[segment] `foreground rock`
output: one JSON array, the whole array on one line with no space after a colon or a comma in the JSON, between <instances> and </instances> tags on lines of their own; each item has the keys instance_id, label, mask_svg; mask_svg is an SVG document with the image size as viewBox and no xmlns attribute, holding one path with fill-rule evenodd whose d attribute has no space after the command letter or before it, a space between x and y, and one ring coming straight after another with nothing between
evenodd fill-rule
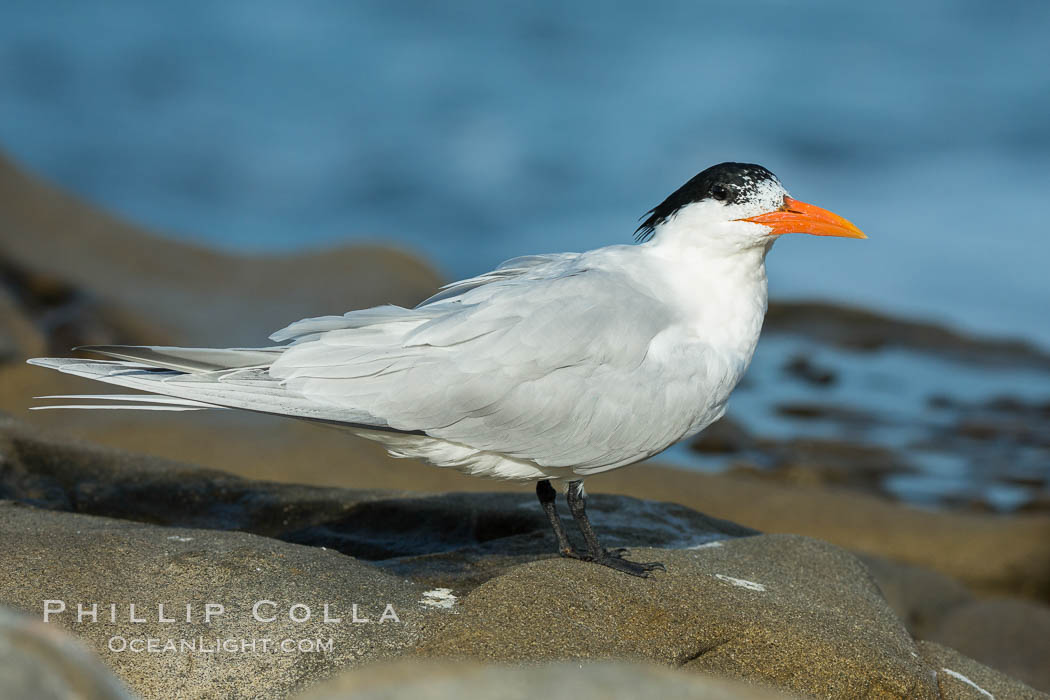
<instances>
[{"instance_id":1,"label":"foreground rock","mask_svg":"<svg viewBox=\"0 0 1050 700\"><path fill-rule=\"evenodd\" d=\"M329 550L294 545L242 533L162 527L35 508L0 502L0 601L37 615L51 609L50 621L78 635L134 690L148 698L188 697L219 698L280 697L362 663L406 655L454 656L489 662L612 659L654 662L818 697L967 698L966 693L938 678L857 559L837 548L808 538L763 535L717 540L690 550L637 549L634 557L663 559L669 570L645 581L577 561L550 559L509 567L474 589L434 589L387 575L373 566ZM981 683L993 679L1008 697L1040 697L1022 684L952 652L951 669ZM716 682L711 688L698 685L681 697L764 697ZM494 682L464 674L450 681L452 688L489 687ZM77 607L98 603L99 619L78 618ZM354 602L369 623L352 622ZM389 604L399 619L379 622ZM341 621L323 621L325 603ZM224 606L206 620L208 602Z\"/></svg>"},{"instance_id":2,"label":"foreground rock","mask_svg":"<svg viewBox=\"0 0 1050 700\"><path fill-rule=\"evenodd\" d=\"M1050 607L1020 600L1002 599L972 600L953 608L930 626L925 638L943 644L1044 691L1050 692Z\"/></svg>"},{"instance_id":3,"label":"foreground rock","mask_svg":"<svg viewBox=\"0 0 1050 700\"><path fill-rule=\"evenodd\" d=\"M855 551L929 568L960 581L975 592L1028 597L1044 603L1050 600L1050 518L1046 514L1000 515L928 511L904 506L883 499L840 489L782 483L740 476L696 474L653 466L639 472L627 469L599 475L588 481L588 487L610 493L630 493L642 498L672 501L767 532L790 532L822 539Z\"/></svg>"},{"instance_id":4,"label":"foreground rock","mask_svg":"<svg viewBox=\"0 0 1050 700\"><path fill-rule=\"evenodd\" d=\"M55 628L6 608L0 608L0 697L42 700L132 700L132 696L101 663L80 644Z\"/></svg>"},{"instance_id":5,"label":"foreground rock","mask_svg":"<svg viewBox=\"0 0 1050 700\"><path fill-rule=\"evenodd\" d=\"M921 656L932 668L936 675L940 697L962 700L987 700L991 698L999 700L1045 700L1048 696L1044 693L1023 685L1010 677L980 664L952 649L930 642L919 642Z\"/></svg>"},{"instance_id":6,"label":"foreground rock","mask_svg":"<svg viewBox=\"0 0 1050 700\"><path fill-rule=\"evenodd\" d=\"M552 557L555 542L531 492L427 495L402 491L322 488L251 481L205 469L52 439L8 421L0 426L0 495L11 500L0 507L0 601L40 617L46 600L63 601L66 608L52 619L84 639L132 688L148 697L226 697L279 696L363 662L413 654L513 661L616 658L660 663L824 697L856 697L869 687L889 697L940 697L932 667L920 658L914 639L858 559L833 545L798 536L768 535L676 505L598 493L590 498L592 516L607 545L630 547L632 558L664 560L669 569L643 581L582 562ZM931 629L970 597L936 574L872 559L874 569L912 629ZM315 653L140 653L112 650L111 643L147 639L321 640L331 647ZM76 622L76 603L120 606L113 621ZM314 617L301 623L288 619L295 604L309 605ZM261 612L272 620L254 620L251 608L261 600L277 603ZM354 602L372 624L347 624ZM224 614L205 622L203 605L223 604ZM400 621L374 623L391 603ZM343 624L323 623L324 603ZM177 622L161 622L160 603ZM132 623L129 602L146 621Z\"/></svg>"},{"instance_id":7,"label":"foreground rock","mask_svg":"<svg viewBox=\"0 0 1050 700\"><path fill-rule=\"evenodd\" d=\"M789 484L738 475L704 474L651 465L641 465L595 476L587 481L589 491L628 495L644 499L676 503L766 532L792 532L826 540L848 549L929 568L961 581L976 592L1029 597L1050 602L1050 516L1043 514L1004 515L934 512L898 505L884 499L823 486ZM378 445L306 423L230 412L218 414L192 413L118 417L113 412L97 411L75 417L93 441L131 445L142 452L187 460L251 477L330 487L431 491L508 491L528 497L528 489L517 484L478 479L412 461L389 459ZM21 396L20 413L34 390L29 375L40 368L25 367L24 382L0 383L0 391ZM72 377L45 372L57 380L40 393L92 391L92 386L63 383ZM36 438L19 428L21 444L40 444L38 453L45 456L61 446L51 437ZM65 425L71 418L55 410L32 414L66 434ZM142 457L118 457L106 450L95 462L141 461ZM68 452L70 460L87 460Z\"/></svg>"},{"instance_id":8,"label":"foreground rock","mask_svg":"<svg viewBox=\"0 0 1050 700\"><path fill-rule=\"evenodd\" d=\"M298 546L247 534L149 526L131 522L42 510L8 502L0 505L0 601L38 617L51 610L50 620L84 640L133 690L147 697L242 698L283 695L342 668L403 653L418 641L422 587L389 576L351 558L324 549ZM97 622L88 616L78 619L78 606L98 611ZM369 622L353 623L353 603ZM389 604L399 618L380 622ZM342 618L339 623L324 623L324 605L329 604L329 618Z\"/></svg>"},{"instance_id":9,"label":"foreground rock","mask_svg":"<svg viewBox=\"0 0 1050 700\"><path fill-rule=\"evenodd\" d=\"M295 700L339 700L347 698L358 700L415 700L424 697L430 700L459 700L463 698L498 698L509 700L544 698L548 700L631 700L648 697L676 700L787 700L793 696L748 684L698 674L678 672L657 666L634 663L594 662L552 663L524 666L486 665L470 662L424 662L416 661L385 664L340 675L337 679L306 692Z\"/></svg>"},{"instance_id":10,"label":"foreground rock","mask_svg":"<svg viewBox=\"0 0 1050 700\"><path fill-rule=\"evenodd\" d=\"M669 569L652 580L628 579L598 567L581 568L575 561L553 560L522 566L477 588L460 602L458 615L431 621L421 647L426 653L501 661L530 661L554 658L638 658L733 677L750 679L796 692L827 697L862 697L867 693L885 697L938 698L935 684L910 635L879 593L863 566L851 555L824 543L799 537L764 535L721 542L689 551L643 550L631 553L641 561L663 560Z\"/></svg>"},{"instance_id":11,"label":"foreground rock","mask_svg":"<svg viewBox=\"0 0 1050 700\"><path fill-rule=\"evenodd\" d=\"M517 564L551 556L556 546L545 516L531 493L426 495L401 491L321 488L245 480L220 472L83 445L55 442L14 422L0 420L0 496L55 510L120 518L162 525L245 531L292 542L331 549L369 561L393 573L433 585L456 586L461 592ZM608 546L689 547L729 537L751 535L757 531L674 504L655 504L628 497L597 495L589 499L589 514Z\"/></svg>"}]
</instances>

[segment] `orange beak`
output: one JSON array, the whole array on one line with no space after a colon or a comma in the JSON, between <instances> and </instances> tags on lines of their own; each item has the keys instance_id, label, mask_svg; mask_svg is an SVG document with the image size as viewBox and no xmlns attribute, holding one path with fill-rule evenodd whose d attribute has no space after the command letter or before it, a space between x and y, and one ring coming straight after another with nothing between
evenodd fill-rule
<instances>
[{"instance_id":1,"label":"orange beak","mask_svg":"<svg viewBox=\"0 0 1050 700\"><path fill-rule=\"evenodd\" d=\"M785 196L783 206L776 211L740 220L761 224L771 228L770 235L780 235L790 233L803 233L821 236L830 236L863 239L868 237L849 221L825 209Z\"/></svg>"}]
</instances>

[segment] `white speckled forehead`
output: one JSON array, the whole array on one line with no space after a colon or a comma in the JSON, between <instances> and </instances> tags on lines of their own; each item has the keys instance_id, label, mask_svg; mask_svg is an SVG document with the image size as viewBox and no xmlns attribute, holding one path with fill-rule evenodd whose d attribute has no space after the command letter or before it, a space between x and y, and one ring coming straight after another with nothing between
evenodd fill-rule
<instances>
[{"instance_id":1,"label":"white speckled forehead","mask_svg":"<svg viewBox=\"0 0 1050 700\"><path fill-rule=\"evenodd\" d=\"M743 178L751 189L750 195L741 201L742 205L764 211L772 211L782 206L784 198L788 193L776 177L757 180L746 174Z\"/></svg>"}]
</instances>

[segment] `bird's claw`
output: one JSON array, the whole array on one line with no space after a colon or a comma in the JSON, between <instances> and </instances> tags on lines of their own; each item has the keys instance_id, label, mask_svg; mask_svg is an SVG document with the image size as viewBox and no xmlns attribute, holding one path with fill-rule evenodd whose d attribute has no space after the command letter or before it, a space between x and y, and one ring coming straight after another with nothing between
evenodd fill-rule
<instances>
[{"instance_id":1,"label":"bird's claw","mask_svg":"<svg viewBox=\"0 0 1050 700\"><path fill-rule=\"evenodd\" d=\"M666 567L661 562L649 562L643 563L635 562L622 558L628 550L624 547L610 550L604 550L601 556L572 554L573 558L607 567L631 575L644 578L649 577L650 573L655 570L666 571Z\"/></svg>"},{"instance_id":2,"label":"bird's claw","mask_svg":"<svg viewBox=\"0 0 1050 700\"><path fill-rule=\"evenodd\" d=\"M651 572L655 570L666 571L665 566L659 562L650 562L644 563L634 562L615 556L606 556L599 559L591 560L596 563L633 576L645 578L650 576Z\"/></svg>"}]
</instances>

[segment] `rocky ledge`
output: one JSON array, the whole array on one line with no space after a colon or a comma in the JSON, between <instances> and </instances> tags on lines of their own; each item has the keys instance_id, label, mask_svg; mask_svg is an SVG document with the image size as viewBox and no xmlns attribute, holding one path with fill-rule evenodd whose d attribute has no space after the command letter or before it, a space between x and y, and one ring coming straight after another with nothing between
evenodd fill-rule
<instances>
[{"instance_id":1,"label":"rocky ledge","mask_svg":"<svg viewBox=\"0 0 1050 700\"><path fill-rule=\"evenodd\" d=\"M52 439L8 420L0 428L0 602L34 619L5 614L0 622L0 686L7 696L36 687L38 697L60 697L64 687L89 687L80 697L286 697L302 692L311 697L414 697L423 683L440 697L540 684L554 697L634 697L643 681L678 697L731 698L773 697L1024 698L1048 697L1026 684L917 634L960 628L964 640L992 613L961 584L942 575L882 559L862 558L824 541L795 535L766 534L680 506L613 495L592 495L591 515L610 546L630 547L633 558L664 561L668 570L640 580L585 563L552 557L553 539L531 493L420 494L398 491L335 489L252 481L205 469ZM1047 639L1046 608L1034 602L1011 602L1025 607L1033 637ZM102 668L58 630L69 632L101 660ZM1037 666L1010 669L1040 684Z\"/></svg>"}]
</instances>

